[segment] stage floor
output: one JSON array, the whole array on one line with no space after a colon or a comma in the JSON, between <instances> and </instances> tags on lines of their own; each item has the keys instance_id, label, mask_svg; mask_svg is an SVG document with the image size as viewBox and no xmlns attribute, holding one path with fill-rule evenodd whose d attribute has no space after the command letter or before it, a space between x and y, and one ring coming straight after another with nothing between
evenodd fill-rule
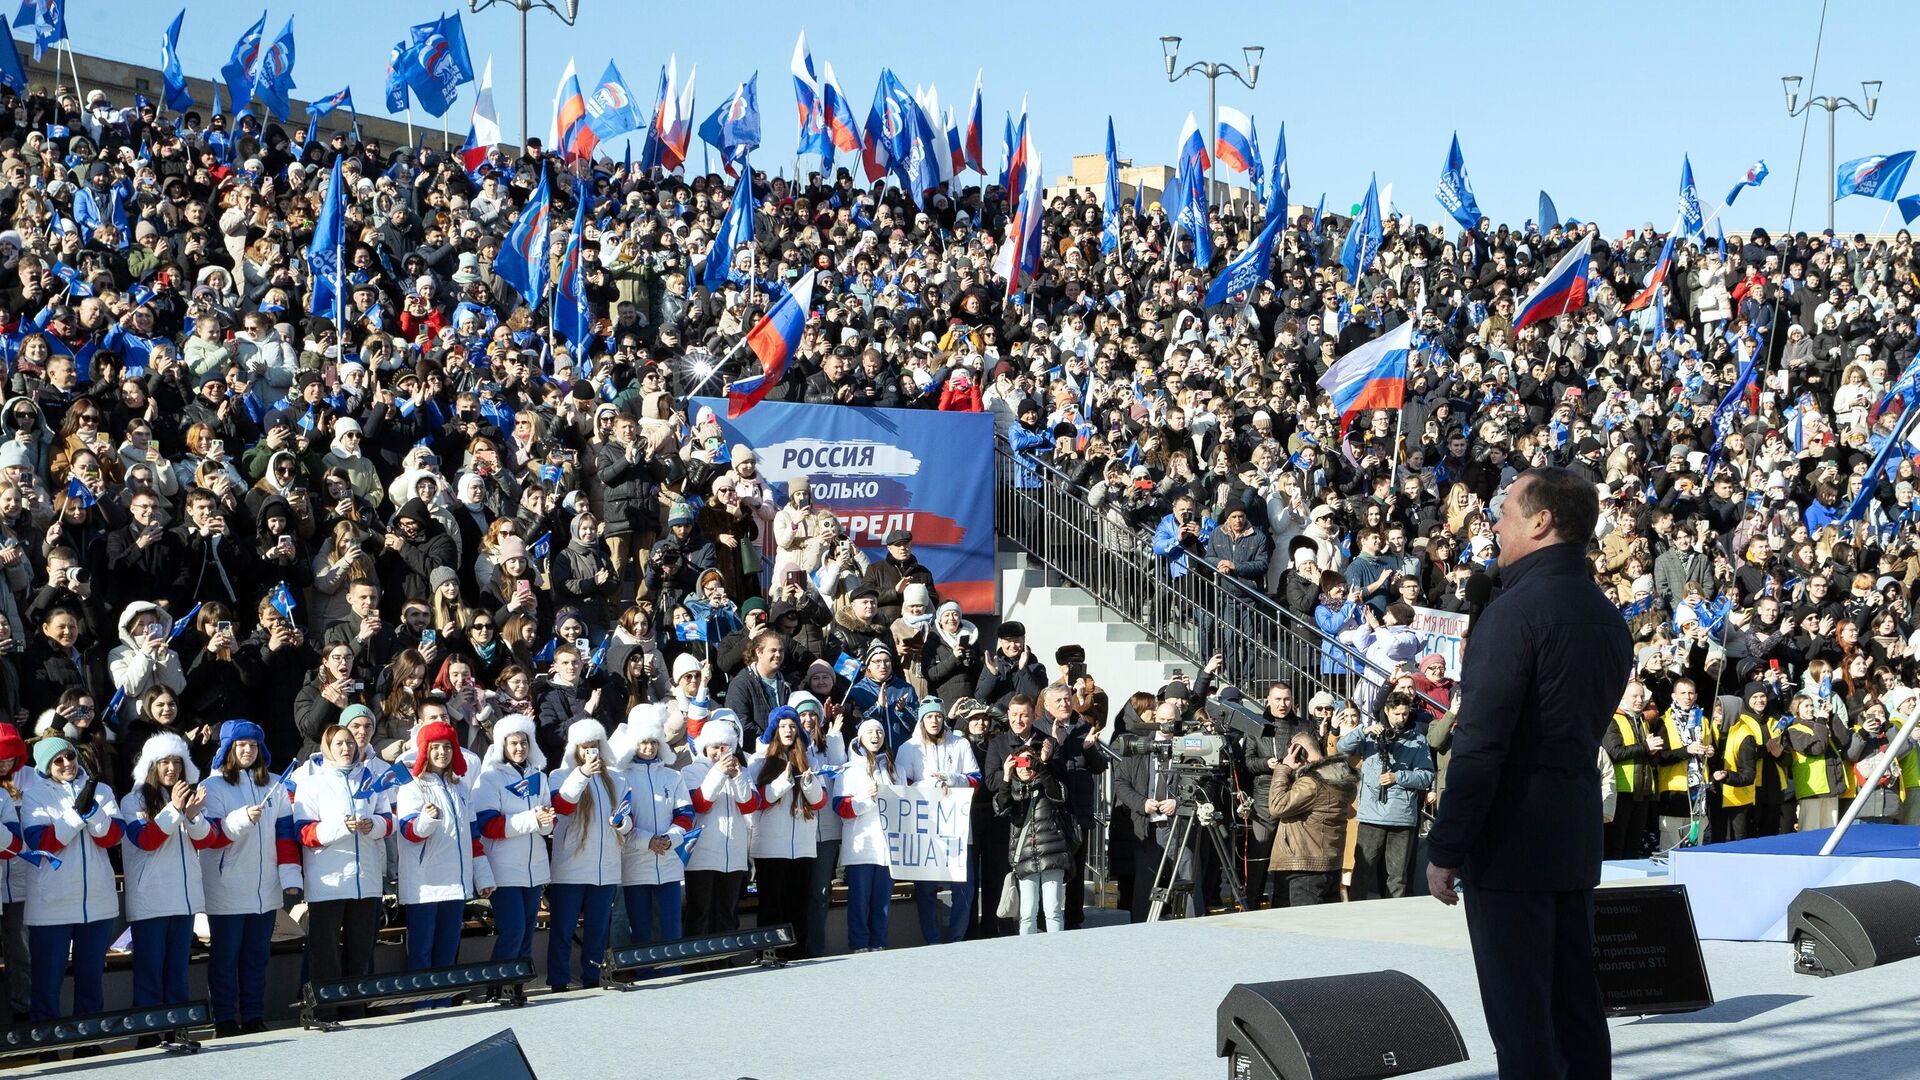
<instances>
[{"instance_id":1,"label":"stage floor","mask_svg":"<svg viewBox=\"0 0 1920 1080\"><path fill-rule=\"evenodd\" d=\"M1920 827L1858 822L1845 833L1833 854L1824 856L1818 853L1833 831L1826 829L1674 850L1669 859L1669 882L1687 887L1698 933L1703 939L1786 942L1787 912L1793 899L1805 888L1896 880L1920 883Z\"/></svg>"},{"instance_id":2,"label":"stage floor","mask_svg":"<svg viewBox=\"0 0 1920 1080\"><path fill-rule=\"evenodd\" d=\"M364 1023L331 1035L281 1031L213 1044L192 1060L145 1051L45 1069L51 1076L111 1062L115 1080L233 1080L321 1075L346 1062L369 1080L403 1076L502 1028L513 1027L541 1080L620 1075L670 1076L685 1080L810 1080L850 1076L1022 1077L1161 1080L1222 1076L1226 1065L1214 1055L1215 1007L1233 983L1398 968L1425 982L1449 1008L1469 1047L1471 1061L1423 1075L1458 1078L1495 1076L1492 1048L1482 1018L1462 914L1426 897L1073 932L1069 934L910 948L801 964L782 970L745 970L662 981L630 994L611 991L542 998L517 1011L475 1007ZM1784 944L1710 941L1702 943L1718 1005L1694 1014L1613 1021L1616 1078L1775 1076L1806 1080L1920 1076L1920 1035L1910 1023L1916 961L1825 980L1791 974ZM914 925L894 920L895 941L918 937Z\"/></svg>"}]
</instances>

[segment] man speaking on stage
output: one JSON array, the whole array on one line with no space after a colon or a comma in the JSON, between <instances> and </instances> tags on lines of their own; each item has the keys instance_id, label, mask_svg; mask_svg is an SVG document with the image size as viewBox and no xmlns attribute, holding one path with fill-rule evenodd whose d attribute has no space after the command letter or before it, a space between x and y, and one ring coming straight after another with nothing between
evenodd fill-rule
<instances>
[{"instance_id":1,"label":"man speaking on stage","mask_svg":"<svg viewBox=\"0 0 1920 1080\"><path fill-rule=\"evenodd\" d=\"M1456 876L1466 895L1466 913L1483 1005L1502 1077L1604 1078L1610 1075L1610 1042L1592 959L1593 890L1600 880L1603 833L1597 744L1630 675L1632 643L1625 621L1593 582L1585 551L1600 512L1594 484L1566 468L1539 468L1524 472L1509 489L1495 529L1501 590L1473 624L1467 640L1446 786L1429 837L1429 892L1445 904L1457 903Z\"/></svg>"}]
</instances>

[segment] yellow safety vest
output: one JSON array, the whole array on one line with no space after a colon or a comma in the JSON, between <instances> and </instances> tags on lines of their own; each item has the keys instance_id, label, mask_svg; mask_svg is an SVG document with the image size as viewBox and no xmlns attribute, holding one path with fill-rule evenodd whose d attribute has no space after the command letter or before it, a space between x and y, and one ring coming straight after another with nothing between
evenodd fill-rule
<instances>
[{"instance_id":1,"label":"yellow safety vest","mask_svg":"<svg viewBox=\"0 0 1920 1080\"><path fill-rule=\"evenodd\" d=\"M1755 804L1760 770L1779 767L1767 759L1760 747L1765 740L1758 721L1744 712L1727 733L1720 767L1730 772L1734 769L1740 753L1749 742L1755 746L1756 764L1753 782L1738 786L1730 778L1722 783L1722 806L1728 808L1743 807Z\"/></svg>"},{"instance_id":2,"label":"yellow safety vest","mask_svg":"<svg viewBox=\"0 0 1920 1080\"><path fill-rule=\"evenodd\" d=\"M1830 753L1823 755L1807 755L1796 749L1792 750L1792 773L1796 798L1812 798L1840 794L1852 794L1854 790L1851 767L1844 764L1841 773L1843 782L1841 791L1836 792L1831 785L1828 766L1832 749L1830 742L1827 747ZM1815 730L1807 724L1795 721L1788 730L1801 732L1811 737Z\"/></svg>"},{"instance_id":3,"label":"yellow safety vest","mask_svg":"<svg viewBox=\"0 0 1920 1080\"><path fill-rule=\"evenodd\" d=\"M1636 792L1641 763L1636 761L1621 760L1613 762L1616 791L1621 794ZM1643 746L1638 727L1631 716L1623 712L1616 711L1614 718L1618 729L1623 747L1634 748Z\"/></svg>"},{"instance_id":4,"label":"yellow safety vest","mask_svg":"<svg viewBox=\"0 0 1920 1080\"><path fill-rule=\"evenodd\" d=\"M1659 765L1657 769L1658 791L1684 794L1688 793L1688 760L1684 758L1677 762ZM1683 748L1688 742L1679 735L1679 725L1671 708L1662 716L1662 733L1668 751ZM1719 735L1710 716L1703 709L1700 742L1711 746L1719 744ZM1708 775L1718 766L1715 761L1702 762Z\"/></svg>"}]
</instances>

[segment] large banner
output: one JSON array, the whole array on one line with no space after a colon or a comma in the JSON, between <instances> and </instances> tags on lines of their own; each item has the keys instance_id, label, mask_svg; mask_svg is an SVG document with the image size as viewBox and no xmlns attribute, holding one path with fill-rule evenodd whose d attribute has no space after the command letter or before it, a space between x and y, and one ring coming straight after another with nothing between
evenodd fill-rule
<instances>
[{"instance_id":1,"label":"large banner","mask_svg":"<svg viewBox=\"0 0 1920 1080\"><path fill-rule=\"evenodd\" d=\"M764 401L736 420L728 420L725 398L696 398L691 412L704 405L714 411L730 444L743 443L757 450L759 469L784 504L789 480L807 476L815 502L833 511L871 560L885 559L884 537L897 527L913 534L915 555L932 573L941 599L955 601L969 615L997 612L995 592L993 419L991 414L853 407Z\"/></svg>"},{"instance_id":2,"label":"large banner","mask_svg":"<svg viewBox=\"0 0 1920 1080\"><path fill-rule=\"evenodd\" d=\"M1411 627L1424 640L1423 653L1437 653L1446 660L1446 675L1457 680L1460 676L1464 637L1468 631L1469 618L1466 614L1447 612L1416 606L1414 610L1415 617Z\"/></svg>"},{"instance_id":3,"label":"large banner","mask_svg":"<svg viewBox=\"0 0 1920 1080\"><path fill-rule=\"evenodd\" d=\"M896 880L960 883L966 881L970 841L970 803L976 792L971 787L942 789L934 785L902 787L881 784L878 809L888 835L891 876Z\"/></svg>"}]
</instances>

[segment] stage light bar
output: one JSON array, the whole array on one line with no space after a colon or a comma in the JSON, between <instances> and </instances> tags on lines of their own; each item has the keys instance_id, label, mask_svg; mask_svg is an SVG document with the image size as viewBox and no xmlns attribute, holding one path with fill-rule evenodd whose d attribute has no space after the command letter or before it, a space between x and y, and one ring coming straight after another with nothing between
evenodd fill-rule
<instances>
[{"instance_id":1,"label":"stage light bar","mask_svg":"<svg viewBox=\"0 0 1920 1080\"><path fill-rule=\"evenodd\" d=\"M192 1028L212 1026L210 1005L202 1001L177 1005L132 1009L16 1026L0 1030L0 1059L26 1054L36 1054L100 1044L149 1035L161 1035L164 1048L177 1051L196 1051L200 1044L189 1037Z\"/></svg>"},{"instance_id":2,"label":"stage light bar","mask_svg":"<svg viewBox=\"0 0 1920 1080\"><path fill-rule=\"evenodd\" d=\"M301 1012L302 1027L338 1031L340 1024L318 1019L318 1010L350 1005L381 1006L429 1000L500 989L506 990L498 1004L517 1007L525 1003L524 984L535 978L531 962L522 958L407 972L399 972L306 985Z\"/></svg>"},{"instance_id":3,"label":"stage light bar","mask_svg":"<svg viewBox=\"0 0 1920 1080\"><path fill-rule=\"evenodd\" d=\"M707 961L790 946L796 941L792 924L779 924L697 938L686 938L668 942L608 950L602 972L611 978L651 969Z\"/></svg>"}]
</instances>

